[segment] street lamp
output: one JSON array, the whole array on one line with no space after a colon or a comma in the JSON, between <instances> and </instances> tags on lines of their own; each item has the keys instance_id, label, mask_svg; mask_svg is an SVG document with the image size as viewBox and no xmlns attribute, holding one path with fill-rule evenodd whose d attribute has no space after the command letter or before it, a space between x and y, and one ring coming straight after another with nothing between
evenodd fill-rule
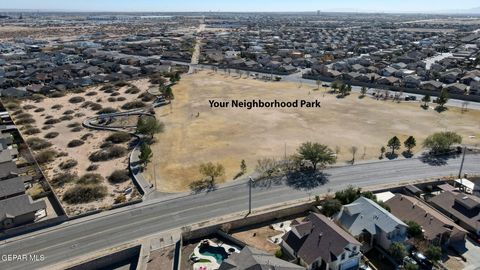
<instances>
[{"instance_id":1,"label":"street lamp","mask_svg":"<svg viewBox=\"0 0 480 270\"><path fill-rule=\"evenodd\" d=\"M251 214L252 202L252 185L255 181L254 180L250 175L249 178L249 210L247 215Z\"/></svg>"}]
</instances>

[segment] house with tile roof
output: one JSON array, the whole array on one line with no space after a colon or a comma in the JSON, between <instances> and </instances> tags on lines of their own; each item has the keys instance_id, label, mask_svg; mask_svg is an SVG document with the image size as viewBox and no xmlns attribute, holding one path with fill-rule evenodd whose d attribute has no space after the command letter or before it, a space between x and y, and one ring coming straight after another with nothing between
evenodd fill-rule
<instances>
[{"instance_id":1,"label":"house with tile roof","mask_svg":"<svg viewBox=\"0 0 480 270\"><path fill-rule=\"evenodd\" d=\"M251 247L247 246L242 249L240 253L234 253L227 258L227 259L223 261L218 270L242 270L247 269L270 270L272 269L277 270L301 270L306 268L283 260L278 258L273 255L263 251L258 250Z\"/></svg>"},{"instance_id":2,"label":"house with tile roof","mask_svg":"<svg viewBox=\"0 0 480 270\"><path fill-rule=\"evenodd\" d=\"M312 213L300 222L293 222L291 225L292 229L282 237L283 240L281 244L282 249L285 253L298 260L299 264L304 266L308 269L322 269L339 270L358 269L360 261L361 255L360 251L361 243L325 216L317 213Z\"/></svg>"},{"instance_id":3,"label":"house with tile roof","mask_svg":"<svg viewBox=\"0 0 480 270\"><path fill-rule=\"evenodd\" d=\"M467 231L439 212L415 197L397 194L385 202L390 208L393 214L405 222L412 221L418 224L422 227L423 237L432 244L444 246L461 244L465 242Z\"/></svg>"}]
</instances>

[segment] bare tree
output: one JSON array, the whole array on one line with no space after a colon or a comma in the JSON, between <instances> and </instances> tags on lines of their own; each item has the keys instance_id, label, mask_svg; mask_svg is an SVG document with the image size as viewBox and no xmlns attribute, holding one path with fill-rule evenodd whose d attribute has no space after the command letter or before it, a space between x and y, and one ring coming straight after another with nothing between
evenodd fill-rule
<instances>
[{"instance_id":1,"label":"bare tree","mask_svg":"<svg viewBox=\"0 0 480 270\"><path fill-rule=\"evenodd\" d=\"M352 154L352 159L351 163L354 164L355 162L355 157L358 150L358 147L354 146L353 145L350 149L350 153Z\"/></svg>"},{"instance_id":2,"label":"bare tree","mask_svg":"<svg viewBox=\"0 0 480 270\"><path fill-rule=\"evenodd\" d=\"M257 165L256 166L255 171L259 173L262 178L269 177L271 177L278 168L278 162L273 158L264 158L257 161Z\"/></svg>"}]
</instances>

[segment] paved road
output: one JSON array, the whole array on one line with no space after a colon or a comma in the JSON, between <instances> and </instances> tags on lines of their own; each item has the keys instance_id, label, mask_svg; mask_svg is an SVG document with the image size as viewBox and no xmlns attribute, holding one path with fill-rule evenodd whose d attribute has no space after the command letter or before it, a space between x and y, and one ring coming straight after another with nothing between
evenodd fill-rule
<instances>
[{"instance_id":1,"label":"paved road","mask_svg":"<svg viewBox=\"0 0 480 270\"><path fill-rule=\"evenodd\" d=\"M3 241L0 247L0 255L14 254L29 254L44 255L46 259L40 262L23 261L7 262L2 260L0 256L0 269L36 269L54 264L116 245L153 234L238 212L245 211L248 205L247 185L244 181L239 184L220 188L213 192L187 196L183 195L168 199L154 200L73 221L36 233ZM293 188L301 183L263 185L258 183L252 193L254 208L305 198L319 194L344 188L351 184L362 187L377 185L393 184L405 181L433 178L458 174L460 159L448 159L444 164L435 166L422 162L418 159L390 161L332 168L324 171L330 180L327 184L308 190ZM480 174L480 155L467 155L464 169L464 173L475 174Z\"/></svg>"}]
</instances>

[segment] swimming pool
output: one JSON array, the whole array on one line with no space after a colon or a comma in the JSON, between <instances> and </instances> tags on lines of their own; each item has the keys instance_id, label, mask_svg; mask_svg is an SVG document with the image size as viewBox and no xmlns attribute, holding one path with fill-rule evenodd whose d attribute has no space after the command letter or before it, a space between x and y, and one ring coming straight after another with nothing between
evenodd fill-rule
<instances>
[{"instance_id":1,"label":"swimming pool","mask_svg":"<svg viewBox=\"0 0 480 270\"><path fill-rule=\"evenodd\" d=\"M223 247L207 246L201 246L199 249L199 253L205 256L210 256L215 258L218 264L221 264L229 255Z\"/></svg>"}]
</instances>

